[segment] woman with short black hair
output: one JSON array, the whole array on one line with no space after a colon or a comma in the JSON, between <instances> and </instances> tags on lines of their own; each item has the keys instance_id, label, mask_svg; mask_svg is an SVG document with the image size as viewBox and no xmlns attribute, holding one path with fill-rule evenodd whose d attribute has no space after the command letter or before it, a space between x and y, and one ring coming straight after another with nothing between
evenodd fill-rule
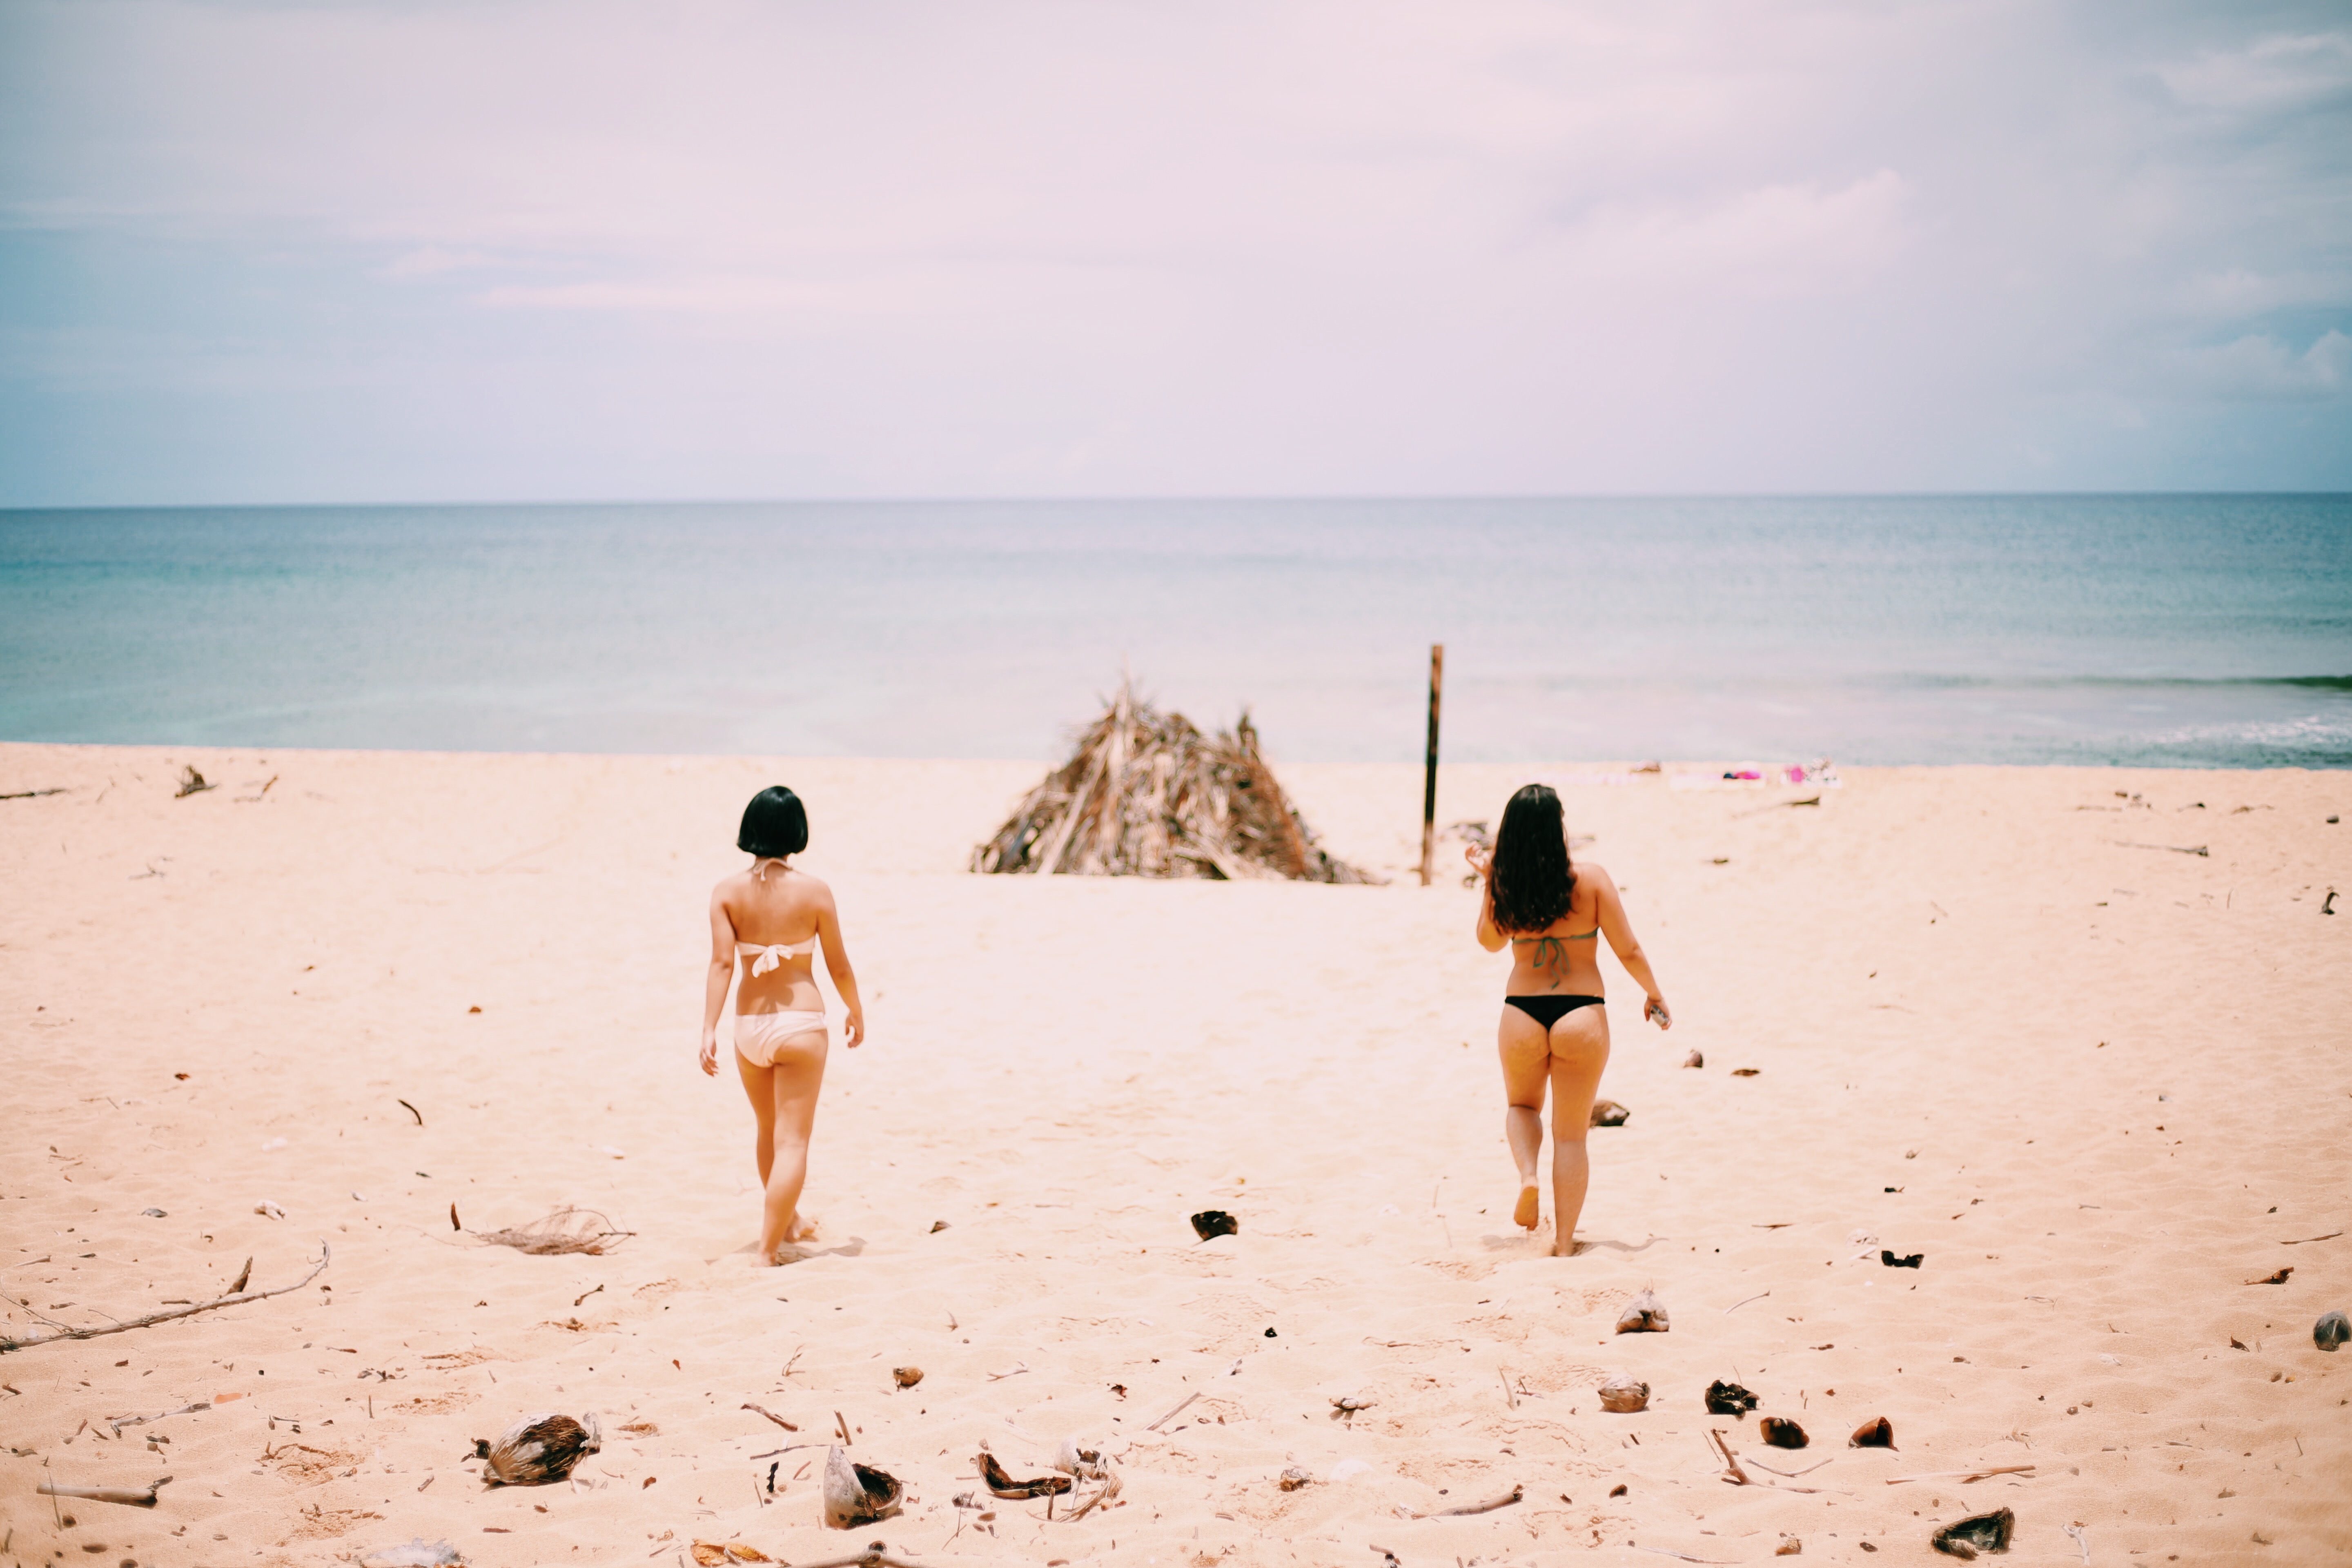
<instances>
[{"instance_id":1,"label":"woman with short black hair","mask_svg":"<svg viewBox=\"0 0 2352 1568\"><path fill-rule=\"evenodd\" d=\"M1571 864L1559 798L1549 786L1529 784L1508 801L1491 852L1468 847L1465 854L1485 882L1476 926L1477 941L1490 952L1512 946L1515 959L1498 1028L1498 1044L1507 1100L1506 1133L1520 1180L1515 1221L1531 1232L1539 1226L1538 1158L1543 1138L1541 1112L1549 1087L1553 1109L1554 1256L1575 1253L1574 1231L1590 1180L1585 1141L1591 1111L1608 1058L1610 1039L1595 940L1604 934L1622 965L1647 994L1644 1016L1667 1029L1672 1019L1608 871L1595 863Z\"/></svg>"},{"instance_id":2,"label":"woman with short black hair","mask_svg":"<svg viewBox=\"0 0 2352 1568\"><path fill-rule=\"evenodd\" d=\"M757 1256L763 1264L780 1263L782 1247L813 1235L814 1226L798 1215L811 1134L829 1045L824 999L813 974L813 956L821 941L830 975L845 1006L845 1043L854 1049L865 1037L860 994L842 939L833 894L827 884L788 863L809 841L805 806L791 789L773 785L754 796L742 816L738 847L753 857L752 865L718 883L709 906L712 942L699 1061L706 1074L717 1075L718 1026L739 959L744 965L732 1034L736 1067L757 1119L755 1156L765 1195Z\"/></svg>"}]
</instances>

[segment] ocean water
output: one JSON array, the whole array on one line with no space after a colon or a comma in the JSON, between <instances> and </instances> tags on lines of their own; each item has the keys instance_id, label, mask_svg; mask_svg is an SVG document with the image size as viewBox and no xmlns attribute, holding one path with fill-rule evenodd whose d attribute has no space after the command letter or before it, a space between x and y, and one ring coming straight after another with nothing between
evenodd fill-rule
<instances>
[{"instance_id":1,"label":"ocean water","mask_svg":"<svg viewBox=\"0 0 2352 1568\"><path fill-rule=\"evenodd\" d=\"M1215 728L1247 706L1276 760L1414 761L1422 752L1429 645L1445 644L1444 754L1459 761L1709 760L2352 767L2352 496L950 502L0 511L0 739L415 749L1046 758L1129 668L1146 694Z\"/></svg>"}]
</instances>

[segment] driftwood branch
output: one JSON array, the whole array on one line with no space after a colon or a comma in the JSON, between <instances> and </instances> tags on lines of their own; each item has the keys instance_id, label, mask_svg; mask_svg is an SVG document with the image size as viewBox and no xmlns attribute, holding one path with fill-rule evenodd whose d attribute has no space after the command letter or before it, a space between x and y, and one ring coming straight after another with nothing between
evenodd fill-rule
<instances>
[{"instance_id":1,"label":"driftwood branch","mask_svg":"<svg viewBox=\"0 0 2352 1568\"><path fill-rule=\"evenodd\" d=\"M89 1339L140 1328L288 1293L306 1286L329 1266L331 1249L321 1237L321 1257L306 1276L292 1284L269 1290L241 1290L217 1299L167 1311L163 1311L105 1326L66 1330L21 1339L0 1338L0 1354L60 1341ZM29 1310L28 1302L18 1304Z\"/></svg>"},{"instance_id":2,"label":"driftwood branch","mask_svg":"<svg viewBox=\"0 0 2352 1568\"><path fill-rule=\"evenodd\" d=\"M756 1404L746 1402L740 1408L749 1410L760 1415L787 1431L797 1432L800 1428L793 1424Z\"/></svg>"},{"instance_id":3,"label":"driftwood branch","mask_svg":"<svg viewBox=\"0 0 2352 1568\"><path fill-rule=\"evenodd\" d=\"M1886 1479L1886 1484L1891 1485L1936 1480L1951 1480L1966 1484L1999 1475L2032 1473L2036 1468L2034 1464L1954 1471L1936 1472Z\"/></svg>"},{"instance_id":4,"label":"driftwood branch","mask_svg":"<svg viewBox=\"0 0 2352 1568\"><path fill-rule=\"evenodd\" d=\"M181 1415L208 1411L214 1407L208 1401L196 1401L181 1407L151 1415L128 1415L108 1418L108 1425L118 1438L125 1426L145 1424Z\"/></svg>"},{"instance_id":5,"label":"driftwood branch","mask_svg":"<svg viewBox=\"0 0 2352 1568\"><path fill-rule=\"evenodd\" d=\"M1146 1431L1157 1431L1160 1426L1188 1407L1201 1396L1200 1391L1195 1391L1183 1401L1145 1428Z\"/></svg>"},{"instance_id":6,"label":"driftwood branch","mask_svg":"<svg viewBox=\"0 0 2352 1568\"><path fill-rule=\"evenodd\" d=\"M1477 1515L1492 1511L1518 1503L1524 1497L1524 1487L1515 1485L1509 1492L1488 1500L1456 1507L1403 1515L1414 1519Z\"/></svg>"},{"instance_id":7,"label":"driftwood branch","mask_svg":"<svg viewBox=\"0 0 2352 1568\"><path fill-rule=\"evenodd\" d=\"M796 1564L793 1568L927 1568L924 1564L893 1555L877 1548L862 1553Z\"/></svg>"},{"instance_id":8,"label":"driftwood branch","mask_svg":"<svg viewBox=\"0 0 2352 1568\"><path fill-rule=\"evenodd\" d=\"M37 1494L76 1500L100 1501L151 1509L156 1507L158 1489L173 1480L171 1476L163 1476L143 1489L73 1486L42 1482L37 1489Z\"/></svg>"},{"instance_id":9,"label":"driftwood branch","mask_svg":"<svg viewBox=\"0 0 2352 1568\"><path fill-rule=\"evenodd\" d=\"M62 786L27 791L0 794L0 800L44 797L68 792Z\"/></svg>"}]
</instances>

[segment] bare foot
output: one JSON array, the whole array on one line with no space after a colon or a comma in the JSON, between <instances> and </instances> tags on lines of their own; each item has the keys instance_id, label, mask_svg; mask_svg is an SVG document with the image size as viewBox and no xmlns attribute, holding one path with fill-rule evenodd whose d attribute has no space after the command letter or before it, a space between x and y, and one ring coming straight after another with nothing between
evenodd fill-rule
<instances>
[{"instance_id":1,"label":"bare foot","mask_svg":"<svg viewBox=\"0 0 2352 1568\"><path fill-rule=\"evenodd\" d=\"M1522 1227L1532 1231L1538 1227L1540 1220L1538 1185L1532 1181L1522 1185L1514 1214L1514 1222Z\"/></svg>"},{"instance_id":2,"label":"bare foot","mask_svg":"<svg viewBox=\"0 0 2352 1568\"><path fill-rule=\"evenodd\" d=\"M789 1243L797 1243L813 1239L817 1236L819 1228L818 1223L814 1217L796 1215L786 1229L784 1240Z\"/></svg>"},{"instance_id":3,"label":"bare foot","mask_svg":"<svg viewBox=\"0 0 2352 1568\"><path fill-rule=\"evenodd\" d=\"M1564 1243L1556 1243L1549 1255L1554 1257L1573 1257L1585 1250L1588 1245L1570 1240Z\"/></svg>"}]
</instances>

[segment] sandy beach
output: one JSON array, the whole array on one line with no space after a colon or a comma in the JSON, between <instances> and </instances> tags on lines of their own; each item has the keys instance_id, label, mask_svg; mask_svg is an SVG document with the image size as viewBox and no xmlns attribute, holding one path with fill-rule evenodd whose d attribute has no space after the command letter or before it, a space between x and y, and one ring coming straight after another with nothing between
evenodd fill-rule
<instances>
[{"instance_id":1,"label":"sandy beach","mask_svg":"<svg viewBox=\"0 0 2352 1568\"><path fill-rule=\"evenodd\" d=\"M0 1040L9 1087L0 1159L0 1281L8 1335L124 1318L225 1291L247 1258L262 1289L332 1261L304 1290L152 1328L0 1355L0 1563L325 1564L421 1536L480 1564L692 1563L698 1540L805 1564L882 1541L908 1560L1154 1565L1759 1563L1798 1542L1804 1562L1927 1563L1938 1524L2011 1508L2019 1563L2352 1562L2352 1357L2314 1348L2314 1319L2352 1303L2352 908L2346 773L1976 768L1849 770L1838 790L1680 789L1592 765L1446 770L1438 819L1490 818L1528 777L1559 780L1571 827L1616 877L1677 1017L1662 1037L1612 963L1611 1097L1631 1121L1595 1132L1583 1257L1556 1261L1514 1227L1494 1035L1506 964L1477 949L1454 841L1436 888L1414 885L1421 776L1413 767L1297 765L1281 775L1332 851L1391 877L1383 888L976 877L964 862L1045 764L227 751L6 745L0 808ZM741 1090L695 1070L706 905L747 796L772 781L802 792L868 1003L869 1045L834 1052L804 1205L823 1232L784 1269L747 1266L758 1213ZM486 1489L470 1449L526 1412L592 1410L606 1441L564 1486ZM1032 1477L1074 1436L1114 1456L1123 1490L1083 1520L981 1490L976 1454ZM821 1527L816 1478L836 1422L909 1493L902 1515L848 1535ZM477 1238L573 1204L631 1233L607 1256L529 1257ZM170 1475L153 1510L37 1495L37 1483L141 1487ZM1670 1310L1668 1333L1613 1333L1622 1303L1646 1287ZM1648 1411L1603 1413L1594 1386L1620 1371L1652 1385ZM1717 1378L1760 1396L1743 1420L1702 1409ZM1187 1215L1216 1207L1239 1216L1239 1235L1199 1243ZM1883 1415L1896 1450L1849 1449L1848 1433ZM1799 1422L1806 1450L1765 1447L1765 1415ZM1716 1428L1757 1485L1727 1484ZM175 799L191 764L220 787Z\"/></svg>"}]
</instances>

